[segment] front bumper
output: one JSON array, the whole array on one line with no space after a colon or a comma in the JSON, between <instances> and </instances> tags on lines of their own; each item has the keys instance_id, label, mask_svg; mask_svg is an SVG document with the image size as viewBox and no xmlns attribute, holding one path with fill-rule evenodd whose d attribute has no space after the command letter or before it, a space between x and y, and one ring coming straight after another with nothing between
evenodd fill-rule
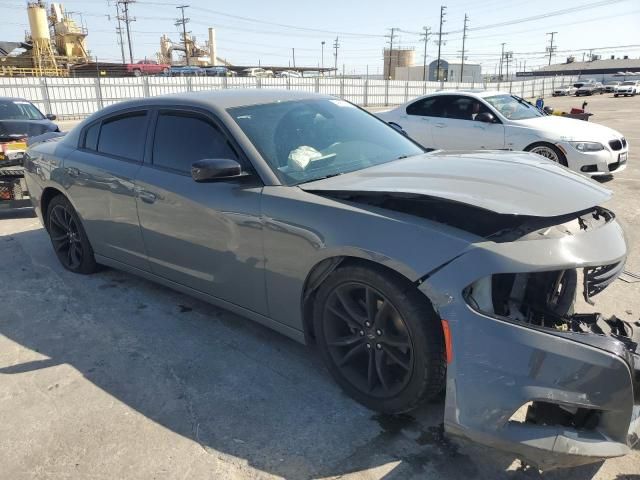
<instances>
[{"instance_id":1,"label":"front bumper","mask_svg":"<svg viewBox=\"0 0 640 480\"><path fill-rule=\"evenodd\" d=\"M609 175L622 172L626 169L629 155L629 145L628 143L619 150L613 150L608 143L604 144L605 148L597 152L580 152L567 142L561 142L556 145L562 150L566 157L569 169L591 176L598 176Z\"/></svg>"},{"instance_id":2,"label":"front bumper","mask_svg":"<svg viewBox=\"0 0 640 480\"><path fill-rule=\"evenodd\" d=\"M626 241L621 227L613 220L599 228L557 238L526 240L504 243L483 242L474 245L466 252L426 279L419 287L432 301L441 318L448 321L451 337L452 361L448 364L445 412L445 431L509 452L542 469L577 466L627 454L640 434L640 358L612 336L581 334L536 327L483 314L470 307L463 297L463 289L480 278L499 273L542 272L611 264L623 261L626 255ZM581 429L558 425L540 425L514 420L513 415L531 401L596 411L599 419L595 428Z\"/></svg>"}]
</instances>

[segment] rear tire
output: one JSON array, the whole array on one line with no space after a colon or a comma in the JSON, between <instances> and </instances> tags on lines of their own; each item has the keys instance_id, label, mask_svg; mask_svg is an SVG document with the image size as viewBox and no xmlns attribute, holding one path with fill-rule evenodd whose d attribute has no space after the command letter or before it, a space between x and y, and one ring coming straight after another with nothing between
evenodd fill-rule
<instances>
[{"instance_id":1,"label":"rear tire","mask_svg":"<svg viewBox=\"0 0 640 480\"><path fill-rule=\"evenodd\" d=\"M95 272L98 266L95 260L94 252L77 213L67 198L62 195L56 195L49 203L46 216L46 226L55 252L60 262L64 268L72 272L82 274L89 274Z\"/></svg>"},{"instance_id":2,"label":"rear tire","mask_svg":"<svg viewBox=\"0 0 640 480\"><path fill-rule=\"evenodd\" d=\"M442 325L426 298L407 281L380 268L361 266L346 266L335 271L319 288L314 305L314 330L321 355L332 376L347 394L370 409L389 414L395 414L408 411L441 392L445 381L446 368Z\"/></svg>"}]
</instances>

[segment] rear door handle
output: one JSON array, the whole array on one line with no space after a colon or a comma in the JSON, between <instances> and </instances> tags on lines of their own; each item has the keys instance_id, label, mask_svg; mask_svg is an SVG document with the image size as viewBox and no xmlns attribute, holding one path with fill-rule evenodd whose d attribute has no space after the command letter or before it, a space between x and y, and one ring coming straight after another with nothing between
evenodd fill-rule
<instances>
[{"instance_id":1,"label":"rear door handle","mask_svg":"<svg viewBox=\"0 0 640 480\"><path fill-rule=\"evenodd\" d=\"M144 202L150 204L152 204L156 201L157 197L154 193L147 191L138 191L138 198L139 198Z\"/></svg>"},{"instance_id":2,"label":"rear door handle","mask_svg":"<svg viewBox=\"0 0 640 480\"><path fill-rule=\"evenodd\" d=\"M442 123L435 123L434 126L438 128L445 128L446 126L446 124Z\"/></svg>"}]
</instances>

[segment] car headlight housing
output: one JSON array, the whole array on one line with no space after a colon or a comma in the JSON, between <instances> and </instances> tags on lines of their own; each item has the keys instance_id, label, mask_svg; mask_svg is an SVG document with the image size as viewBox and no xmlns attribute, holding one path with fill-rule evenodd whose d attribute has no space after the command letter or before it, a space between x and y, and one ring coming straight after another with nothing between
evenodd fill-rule
<instances>
[{"instance_id":1,"label":"car headlight housing","mask_svg":"<svg viewBox=\"0 0 640 480\"><path fill-rule=\"evenodd\" d=\"M604 150L604 146L600 143L596 142L569 142L575 149L581 152L594 152Z\"/></svg>"}]
</instances>

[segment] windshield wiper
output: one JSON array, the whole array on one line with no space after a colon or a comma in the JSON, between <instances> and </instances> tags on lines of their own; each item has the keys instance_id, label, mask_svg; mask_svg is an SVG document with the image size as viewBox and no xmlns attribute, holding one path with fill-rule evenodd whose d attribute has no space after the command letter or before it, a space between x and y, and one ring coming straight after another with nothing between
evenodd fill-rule
<instances>
[{"instance_id":1,"label":"windshield wiper","mask_svg":"<svg viewBox=\"0 0 640 480\"><path fill-rule=\"evenodd\" d=\"M300 182L299 181L296 185L322 180L342 175L346 172L338 172L336 173L332 173L324 176L313 178Z\"/></svg>"}]
</instances>

